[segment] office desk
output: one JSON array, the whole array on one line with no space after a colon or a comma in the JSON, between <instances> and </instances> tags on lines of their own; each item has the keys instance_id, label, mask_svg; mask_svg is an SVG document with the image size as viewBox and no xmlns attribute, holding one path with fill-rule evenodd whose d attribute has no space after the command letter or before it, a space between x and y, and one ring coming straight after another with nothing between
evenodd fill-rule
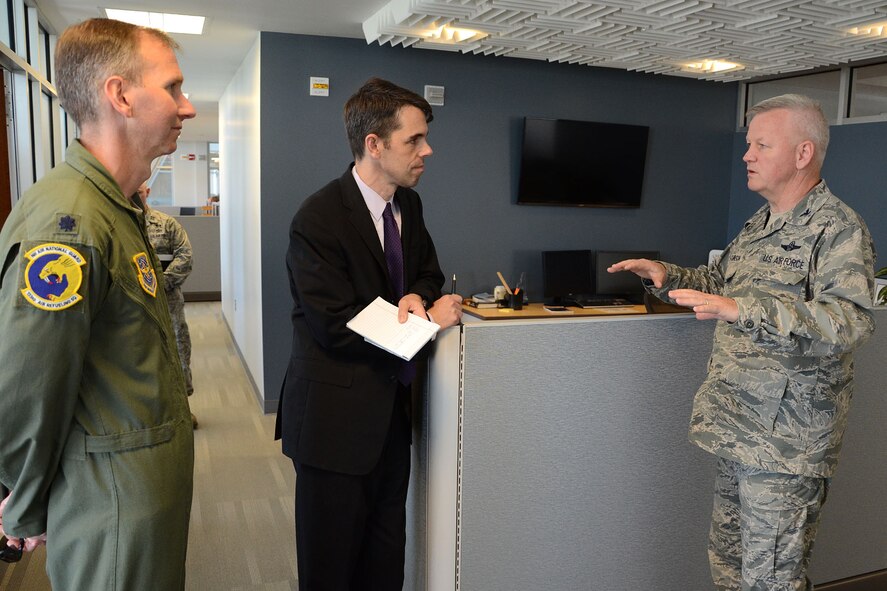
<instances>
[{"instance_id":1,"label":"office desk","mask_svg":"<svg viewBox=\"0 0 887 591\"><path fill-rule=\"evenodd\" d=\"M569 308L570 312L552 312L546 311L541 303L532 303L524 306L521 310L514 310L510 308L477 308L463 304L463 311L478 319L487 320L543 319L556 318L597 317L639 314L646 314L646 309L644 305L611 306L603 306L592 308Z\"/></svg>"},{"instance_id":2,"label":"office desk","mask_svg":"<svg viewBox=\"0 0 887 591\"><path fill-rule=\"evenodd\" d=\"M463 325L443 331L436 340L429 364L428 394L416 410L421 414L414 437L414 458L409 504L409 536L406 589L437 591L511 591L518 589L617 591L699 591L712 588L706 553L716 458L686 441L693 395L705 376L714 324L675 314L484 321L466 314ZM887 347L887 310L877 310L875 337L857 353L855 393L839 467L826 505L809 575L817 584L887 569L887 470L883 469L887 454L884 352Z\"/></svg>"}]
</instances>

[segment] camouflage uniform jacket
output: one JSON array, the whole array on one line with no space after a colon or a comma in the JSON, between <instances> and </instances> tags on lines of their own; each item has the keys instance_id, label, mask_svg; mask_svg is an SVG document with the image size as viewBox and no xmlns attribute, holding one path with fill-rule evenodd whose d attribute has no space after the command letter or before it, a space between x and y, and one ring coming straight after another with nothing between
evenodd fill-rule
<instances>
[{"instance_id":1,"label":"camouflage uniform jacket","mask_svg":"<svg viewBox=\"0 0 887 591\"><path fill-rule=\"evenodd\" d=\"M737 323L717 322L707 378L697 392L694 402L689 435L691 442L716 455L767 471L829 478L835 469L847 421L853 378L852 352L873 333L872 299L874 254L872 241L865 223L855 212L830 193L824 182L820 182L794 209L768 229L769 206L764 206L746 222L743 229L712 266L688 269L665 263L668 278L662 288L650 290L664 298L669 289L690 288L735 299L740 314Z\"/></svg>"},{"instance_id":2,"label":"camouflage uniform jacket","mask_svg":"<svg viewBox=\"0 0 887 591\"><path fill-rule=\"evenodd\" d=\"M179 222L165 213L152 209L147 209L145 216L148 237L161 261L168 263L163 272L165 288L168 292L181 287L184 282L190 274L192 269L192 248L186 232Z\"/></svg>"}]
</instances>

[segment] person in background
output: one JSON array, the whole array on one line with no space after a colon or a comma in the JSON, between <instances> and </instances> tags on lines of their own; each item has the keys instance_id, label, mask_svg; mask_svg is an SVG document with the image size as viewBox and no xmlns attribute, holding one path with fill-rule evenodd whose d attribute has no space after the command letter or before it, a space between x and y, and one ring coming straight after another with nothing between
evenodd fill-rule
<instances>
[{"instance_id":1,"label":"person in background","mask_svg":"<svg viewBox=\"0 0 887 591\"><path fill-rule=\"evenodd\" d=\"M0 482L11 491L1 505L2 534L31 551L45 533L47 573L53 589L85 591L146 591L183 589L193 481L193 436L182 373L164 291L159 286L160 265L147 238L143 213L129 198L148 177L153 159L174 152L184 121L195 116L194 108L182 92L183 78L175 56L176 42L160 31L106 19L89 19L66 29L57 40L54 81L62 107L77 122L81 136L67 148L65 160L23 194L0 232L0 373Z\"/></svg>"},{"instance_id":2,"label":"person in background","mask_svg":"<svg viewBox=\"0 0 887 591\"><path fill-rule=\"evenodd\" d=\"M185 380L187 396L191 396L194 390L190 365L191 359L191 342L190 333L185 314L185 303L182 286L192 271L192 248L186 232L179 222L170 215L152 208L147 204L150 190L145 181L138 188L139 205L143 208L148 238L160 261L163 272L164 287L175 334L178 352ZM192 411L191 416L192 425L195 430L198 425L196 417Z\"/></svg>"},{"instance_id":3,"label":"person in background","mask_svg":"<svg viewBox=\"0 0 887 591\"><path fill-rule=\"evenodd\" d=\"M640 276L651 293L692 308L699 320L717 320L708 376L695 396L690 429L690 441L719 457L708 553L713 579L718 590L769 591L809 590L813 587L806 575L822 507L836 467L852 393L854 351L874 332L872 306L874 250L871 236L861 217L831 193L820 175L829 139L829 126L818 103L802 95L784 95L762 101L748 111L746 162L748 186L768 202L746 222L744 228L710 266L691 269L644 259L622 261L610 267L609 272L630 271Z\"/></svg>"},{"instance_id":4,"label":"person in background","mask_svg":"<svg viewBox=\"0 0 887 591\"><path fill-rule=\"evenodd\" d=\"M414 190L432 153L427 137L433 110L421 96L386 81L373 77L346 102L344 114L345 128L355 161L346 172L305 200L292 221L286 260L294 304L292 353L281 394L277 420L277 438L282 438L282 452L292 459L296 472L296 537L299 585L301 590L346 589L401 590L404 582L406 502L409 477L411 429L409 411L415 366L372 345L346 327L346 323L379 296L398 306L401 323L411 314L430 319L444 328L460 323L461 297L441 294L444 279L431 238L425 226L420 198Z\"/></svg>"}]
</instances>

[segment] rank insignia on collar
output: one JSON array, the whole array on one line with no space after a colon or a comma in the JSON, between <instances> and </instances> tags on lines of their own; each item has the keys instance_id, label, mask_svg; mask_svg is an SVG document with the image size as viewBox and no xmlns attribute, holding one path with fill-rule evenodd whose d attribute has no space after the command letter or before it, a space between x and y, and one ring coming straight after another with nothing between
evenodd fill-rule
<instances>
[{"instance_id":1,"label":"rank insignia on collar","mask_svg":"<svg viewBox=\"0 0 887 591\"><path fill-rule=\"evenodd\" d=\"M136 266L139 283L145 292L151 296L156 298L157 284L157 278L148 256L144 251L135 255L132 259Z\"/></svg>"},{"instance_id":2,"label":"rank insignia on collar","mask_svg":"<svg viewBox=\"0 0 887 591\"><path fill-rule=\"evenodd\" d=\"M49 311L58 311L72 306L84 298L78 293L82 282L83 270L87 260L74 249L66 245L54 243L44 243L28 251L24 256L29 261L24 272L25 289L20 290L27 302L38 308Z\"/></svg>"},{"instance_id":3,"label":"rank insignia on collar","mask_svg":"<svg viewBox=\"0 0 887 591\"><path fill-rule=\"evenodd\" d=\"M797 245L793 239L789 244L780 244L781 248L788 252L790 252L801 248L801 246Z\"/></svg>"}]
</instances>

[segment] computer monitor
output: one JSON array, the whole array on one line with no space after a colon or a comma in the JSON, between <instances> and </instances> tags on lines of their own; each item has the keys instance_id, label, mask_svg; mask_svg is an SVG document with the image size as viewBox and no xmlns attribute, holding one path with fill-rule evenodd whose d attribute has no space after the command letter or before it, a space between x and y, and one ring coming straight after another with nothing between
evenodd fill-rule
<instances>
[{"instance_id":1,"label":"computer monitor","mask_svg":"<svg viewBox=\"0 0 887 591\"><path fill-rule=\"evenodd\" d=\"M591 250L565 250L563 251L542 251L543 280L543 295L554 303L561 304L578 296L592 294Z\"/></svg>"},{"instance_id":2,"label":"computer monitor","mask_svg":"<svg viewBox=\"0 0 887 591\"><path fill-rule=\"evenodd\" d=\"M657 260L660 256L658 251L597 251L595 255L595 294L617 297L635 296L640 301L645 291L641 279L633 273L629 272L608 273L607 268L617 262L627 259L643 258Z\"/></svg>"}]
</instances>

